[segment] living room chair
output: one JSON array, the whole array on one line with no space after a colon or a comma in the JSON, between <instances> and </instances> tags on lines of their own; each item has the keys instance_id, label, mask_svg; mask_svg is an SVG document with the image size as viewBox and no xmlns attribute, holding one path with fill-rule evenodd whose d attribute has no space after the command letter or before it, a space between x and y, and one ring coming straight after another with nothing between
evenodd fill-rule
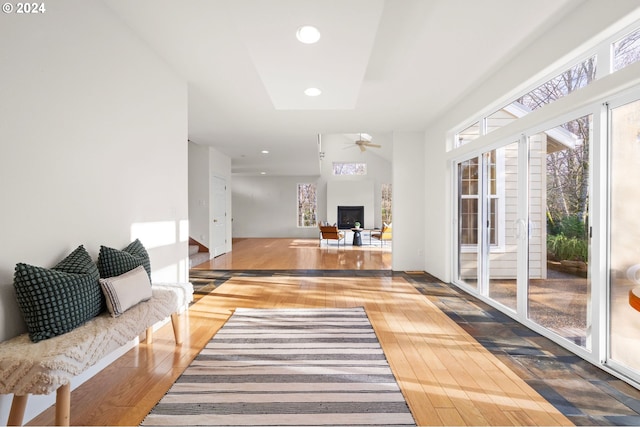
<instances>
[{"instance_id":1,"label":"living room chair","mask_svg":"<svg viewBox=\"0 0 640 427\"><path fill-rule=\"evenodd\" d=\"M327 240L327 246L330 240L338 240L338 248L340 245L340 240L345 246L345 233L339 230L337 226L325 226L319 225L320 232L319 241L319 246L322 246L322 240Z\"/></svg>"},{"instance_id":2,"label":"living room chair","mask_svg":"<svg viewBox=\"0 0 640 427\"><path fill-rule=\"evenodd\" d=\"M380 240L380 246L382 247L383 243L386 244L386 241L391 241L392 239L392 225L390 224L383 224L383 225L382 229L378 232L372 232L371 234L371 238L375 239Z\"/></svg>"}]
</instances>

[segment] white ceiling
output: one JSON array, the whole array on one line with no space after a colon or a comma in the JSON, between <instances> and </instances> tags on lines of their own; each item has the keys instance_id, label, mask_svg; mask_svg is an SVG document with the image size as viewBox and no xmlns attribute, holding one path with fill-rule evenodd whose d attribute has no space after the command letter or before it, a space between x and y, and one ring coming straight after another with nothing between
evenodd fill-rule
<instances>
[{"instance_id":1,"label":"white ceiling","mask_svg":"<svg viewBox=\"0 0 640 427\"><path fill-rule=\"evenodd\" d=\"M195 143L210 145L231 157L233 172L242 174L311 175L319 173L317 135L367 132L390 153L390 134L394 131L420 131L524 47L580 4L580 0L209 0L104 0L109 7L188 82L189 108L189 139ZM318 26L323 38L315 45L300 44L295 37L297 27L308 24ZM323 95L313 98L305 96L302 91L311 86L322 88ZM270 150L268 155L261 154L260 150Z\"/></svg>"}]
</instances>

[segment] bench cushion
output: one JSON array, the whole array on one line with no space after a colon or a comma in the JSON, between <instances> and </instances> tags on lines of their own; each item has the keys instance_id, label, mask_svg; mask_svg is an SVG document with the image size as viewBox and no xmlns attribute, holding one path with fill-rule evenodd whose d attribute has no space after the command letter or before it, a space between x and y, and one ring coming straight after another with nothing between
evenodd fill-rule
<instances>
[{"instance_id":1,"label":"bench cushion","mask_svg":"<svg viewBox=\"0 0 640 427\"><path fill-rule=\"evenodd\" d=\"M63 335L35 343L25 334L0 343L0 394L49 394L61 386L70 383L71 379L80 374L106 356L139 336L148 328L180 310L186 303L183 288L159 287L154 286L152 298L133 307L117 318L113 318L109 313L105 312L77 328Z\"/></svg>"}]
</instances>

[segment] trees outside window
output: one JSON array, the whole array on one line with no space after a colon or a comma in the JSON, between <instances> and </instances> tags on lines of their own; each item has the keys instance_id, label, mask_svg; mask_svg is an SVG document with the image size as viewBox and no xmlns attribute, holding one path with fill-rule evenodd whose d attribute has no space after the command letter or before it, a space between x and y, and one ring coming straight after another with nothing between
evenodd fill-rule
<instances>
[{"instance_id":1,"label":"trees outside window","mask_svg":"<svg viewBox=\"0 0 640 427\"><path fill-rule=\"evenodd\" d=\"M333 175L366 175L367 173L366 163L350 162L333 162Z\"/></svg>"},{"instance_id":2,"label":"trees outside window","mask_svg":"<svg viewBox=\"0 0 640 427\"><path fill-rule=\"evenodd\" d=\"M382 184L382 222L387 224L391 224L392 220L392 184Z\"/></svg>"},{"instance_id":3,"label":"trees outside window","mask_svg":"<svg viewBox=\"0 0 640 427\"><path fill-rule=\"evenodd\" d=\"M613 44L613 50L612 67L615 72L631 64L640 60L640 28Z\"/></svg>"},{"instance_id":4,"label":"trees outside window","mask_svg":"<svg viewBox=\"0 0 640 427\"><path fill-rule=\"evenodd\" d=\"M317 192L315 183L304 183L302 184L298 184L297 189L297 227L313 227L317 226Z\"/></svg>"},{"instance_id":5,"label":"trees outside window","mask_svg":"<svg viewBox=\"0 0 640 427\"><path fill-rule=\"evenodd\" d=\"M565 123L559 127L575 136L575 147L569 147L548 153L546 157L547 169L547 225L549 252L554 254L559 241L570 239L571 245L585 249L571 256L585 262L588 256L586 252L587 243L589 192L589 157L591 116L585 116ZM566 71L559 76L540 86L518 100L532 110L540 107L588 85L596 76L595 58L593 57Z\"/></svg>"}]
</instances>

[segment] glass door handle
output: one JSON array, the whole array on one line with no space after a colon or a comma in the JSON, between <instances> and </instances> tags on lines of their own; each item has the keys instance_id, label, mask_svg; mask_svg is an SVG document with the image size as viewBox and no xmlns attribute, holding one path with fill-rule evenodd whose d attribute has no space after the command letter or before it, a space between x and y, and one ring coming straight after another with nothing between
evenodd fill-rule
<instances>
[{"instance_id":1,"label":"glass door handle","mask_svg":"<svg viewBox=\"0 0 640 427\"><path fill-rule=\"evenodd\" d=\"M523 239L527 235L525 234L528 230L527 229L527 224L526 220L522 219L519 219L515 221L516 231L516 239Z\"/></svg>"}]
</instances>

